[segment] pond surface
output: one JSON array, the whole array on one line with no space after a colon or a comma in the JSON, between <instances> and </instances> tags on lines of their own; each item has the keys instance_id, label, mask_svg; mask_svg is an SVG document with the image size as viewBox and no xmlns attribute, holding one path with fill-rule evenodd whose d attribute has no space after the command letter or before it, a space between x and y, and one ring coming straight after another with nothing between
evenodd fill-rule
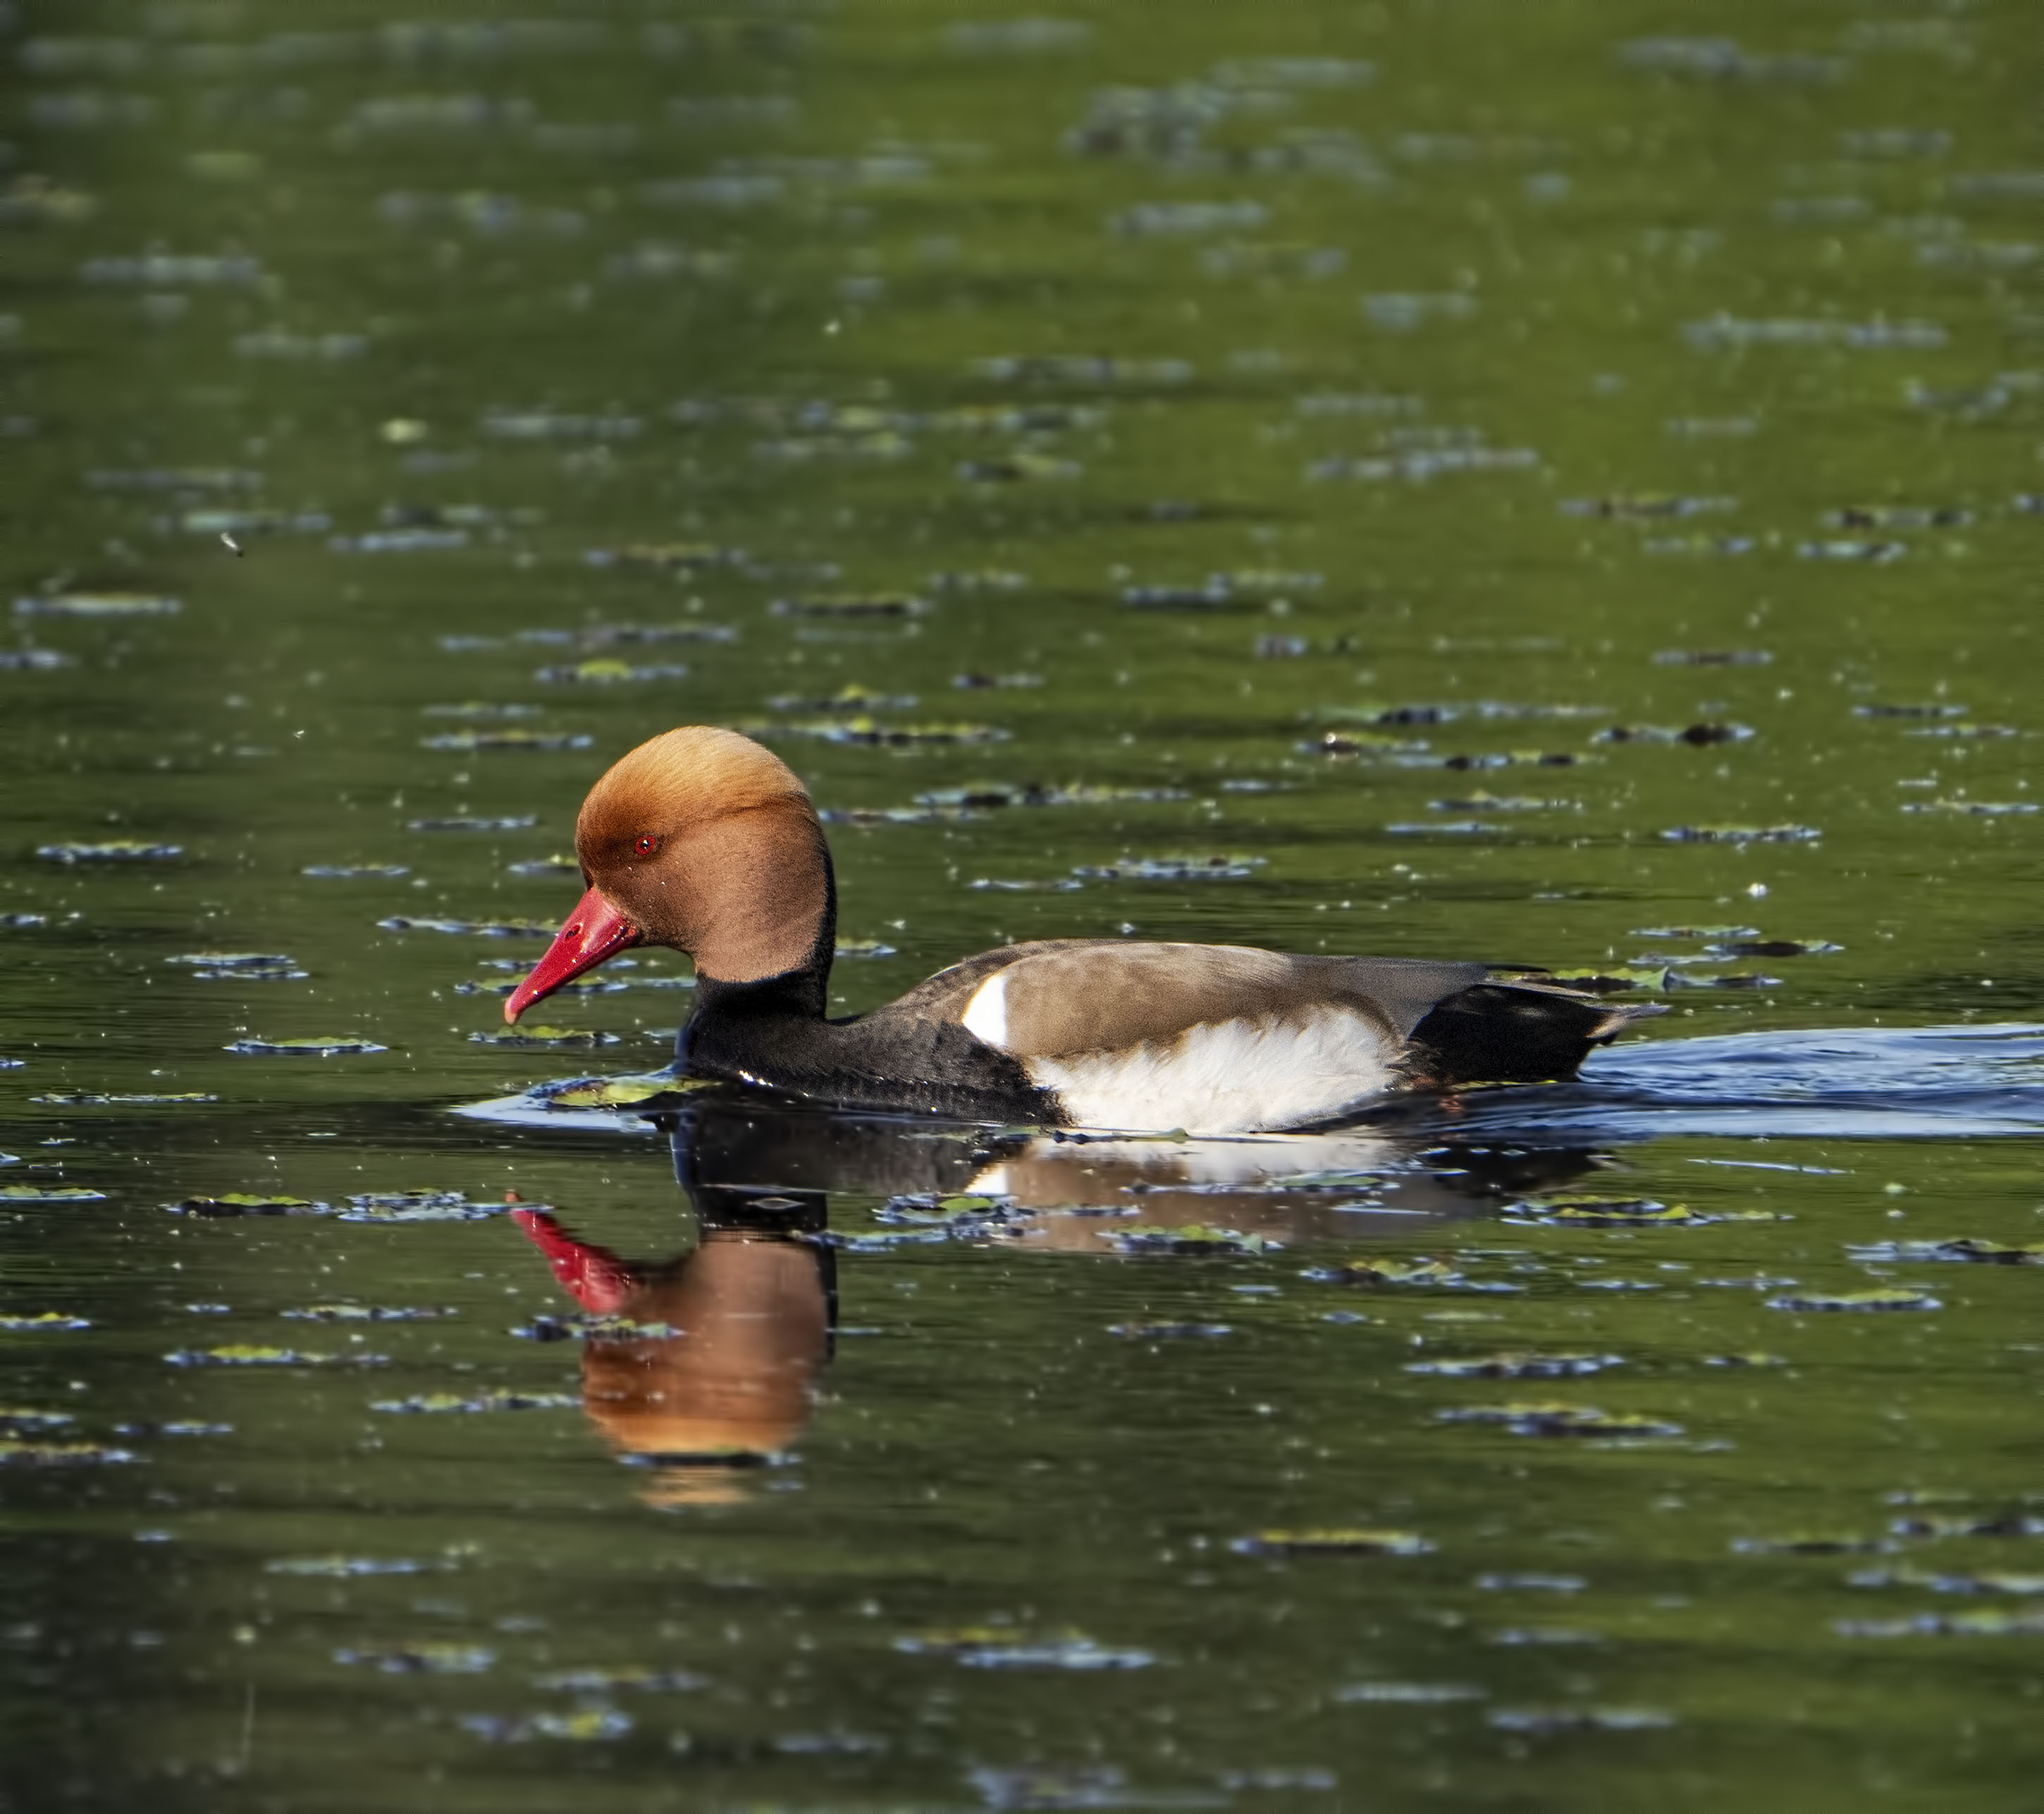
<instances>
[{"instance_id":1,"label":"pond surface","mask_svg":"<svg viewBox=\"0 0 2044 1814\"><path fill-rule=\"evenodd\" d=\"M222 1811L1589 1808L2012 1809L2033 1801L2044 1672L2044 1197L2035 667L2044 525L2044 45L2026 5L1241 4L983 18L916 0L703 7L613 0L513 22L473 3L396 17L362 0L25 0L4 9L8 628L0 641L1 1731L10 1806ZM852 1120L651 1083L690 1003L685 961L640 951L505 1036L499 1001L574 900L573 813L592 778L641 738L688 721L747 728L804 774L836 845L846 1013L1004 940L1116 934L1546 964L1670 1010L1564 1088L1476 1092L1311 1139L1105 1141Z\"/></svg>"}]
</instances>

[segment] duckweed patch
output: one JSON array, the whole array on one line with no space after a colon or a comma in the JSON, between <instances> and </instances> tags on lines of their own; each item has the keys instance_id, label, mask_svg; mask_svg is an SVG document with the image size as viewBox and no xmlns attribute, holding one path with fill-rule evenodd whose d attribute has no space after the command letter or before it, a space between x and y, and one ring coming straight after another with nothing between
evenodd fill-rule
<instances>
[{"instance_id":1,"label":"duckweed patch","mask_svg":"<svg viewBox=\"0 0 2044 1814\"><path fill-rule=\"evenodd\" d=\"M1108 1326L1108 1333L1124 1338L1142 1340L1208 1339L1221 1338L1234 1333L1231 1324L1193 1321L1137 1320L1119 1323Z\"/></svg>"},{"instance_id":2,"label":"duckweed patch","mask_svg":"<svg viewBox=\"0 0 2044 1814\"><path fill-rule=\"evenodd\" d=\"M1795 1532L1780 1535L1749 1536L1735 1539L1731 1547L1735 1553L1747 1555L1778 1555L1802 1556L1831 1556L1873 1553L1888 1547L1880 1539L1854 1533Z\"/></svg>"},{"instance_id":3,"label":"duckweed patch","mask_svg":"<svg viewBox=\"0 0 2044 1814\"><path fill-rule=\"evenodd\" d=\"M474 1221L490 1219L520 1208L537 1212L547 1209L547 1205L472 1200L459 1191L415 1189L359 1193L347 1198L336 1218L343 1222L395 1224Z\"/></svg>"},{"instance_id":4,"label":"duckweed patch","mask_svg":"<svg viewBox=\"0 0 2044 1814\"><path fill-rule=\"evenodd\" d=\"M1434 1414L1439 1422L1494 1426L1516 1435L1554 1439L1589 1439L1606 1440L1664 1440L1683 1435L1682 1425L1643 1415L1608 1413L1596 1407L1555 1402L1512 1402L1449 1408Z\"/></svg>"},{"instance_id":5,"label":"duckweed patch","mask_svg":"<svg viewBox=\"0 0 2044 1814\"><path fill-rule=\"evenodd\" d=\"M17 615L99 620L175 617L182 610L182 600L169 595L112 591L90 593L57 593L16 598L13 608Z\"/></svg>"},{"instance_id":6,"label":"duckweed patch","mask_svg":"<svg viewBox=\"0 0 2044 1814\"><path fill-rule=\"evenodd\" d=\"M67 866L170 862L184 855L182 846L136 840L118 840L100 842L60 843L36 847L36 855L45 860Z\"/></svg>"},{"instance_id":7,"label":"duckweed patch","mask_svg":"<svg viewBox=\"0 0 2044 1814\"><path fill-rule=\"evenodd\" d=\"M326 1202L293 1196L256 1193L226 1193L214 1196L195 1196L163 1205L171 1214L206 1219L247 1216L317 1216L331 1213L331 1205Z\"/></svg>"},{"instance_id":8,"label":"duckweed patch","mask_svg":"<svg viewBox=\"0 0 2044 1814\"><path fill-rule=\"evenodd\" d=\"M400 1400L373 1401L369 1409L379 1413L400 1415L484 1414L504 1412L579 1409L582 1401L578 1395L560 1393L524 1393L498 1389L470 1396L449 1393L417 1394Z\"/></svg>"},{"instance_id":9,"label":"duckweed patch","mask_svg":"<svg viewBox=\"0 0 2044 1814\"><path fill-rule=\"evenodd\" d=\"M456 1315L451 1309L419 1306L389 1306L347 1302L336 1302L286 1309L279 1313L285 1319L321 1323L381 1323L440 1320Z\"/></svg>"},{"instance_id":10,"label":"duckweed patch","mask_svg":"<svg viewBox=\"0 0 2044 1814\"><path fill-rule=\"evenodd\" d=\"M1823 834L1815 828L1790 824L1766 826L1729 824L1680 826L1662 832L1662 837L1668 842L1692 844L1815 844Z\"/></svg>"},{"instance_id":11,"label":"duckweed patch","mask_svg":"<svg viewBox=\"0 0 2044 1814\"><path fill-rule=\"evenodd\" d=\"M1335 1690L1333 1699L1340 1704L1416 1706L1447 1705L1486 1699L1489 1690L1472 1684L1411 1682L1389 1680L1373 1680L1346 1685Z\"/></svg>"},{"instance_id":12,"label":"duckweed patch","mask_svg":"<svg viewBox=\"0 0 2044 1814\"><path fill-rule=\"evenodd\" d=\"M1110 863L1074 868L1073 875L1082 881L1166 882L1224 881L1251 878L1268 860L1258 856L1237 855L1166 855L1151 857L1127 857Z\"/></svg>"},{"instance_id":13,"label":"duckweed patch","mask_svg":"<svg viewBox=\"0 0 2044 1814\"><path fill-rule=\"evenodd\" d=\"M674 1340L686 1332L672 1324L655 1320L641 1320L623 1315L589 1312L576 1315L545 1315L511 1329L509 1333L521 1339L544 1343L577 1339L589 1341Z\"/></svg>"},{"instance_id":14,"label":"duckweed patch","mask_svg":"<svg viewBox=\"0 0 2044 1814\"><path fill-rule=\"evenodd\" d=\"M500 729L460 731L436 733L421 740L421 748L439 752L479 753L507 751L540 754L590 748L594 740L588 733L551 732L514 727Z\"/></svg>"},{"instance_id":15,"label":"duckweed patch","mask_svg":"<svg viewBox=\"0 0 2044 1814\"><path fill-rule=\"evenodd\" d=\"M939 1227L955 1232L965 1232L997 1224L1009 1220L1016 1211L1012 1197L970 1194L939 1197L930 1193L893 1197L874 1213L875 1220L885 1223Z\"/></svg>"},{"instance_id":16,"label":"duckweed patch","mask_svg":"<svg viewBox=\"0 0 2044 1814\"><path fill-rule=\"evenodd\" d=\"M564 1712L543 1712L513 1717L479 1713L459 1716L456 1722L462 1730L491 1743L516 1744L544 1739L577 1743L596 1743L622 1737L633 1730L632 1719L617 1709L601 1707L586 1707Z\"/></svg>"},{"instance_id":17,"label":"duckweed patch","mask_svg":"<svg viewBox=\"0 0 2044 1814\"><path fill-rule=\"evenodd\" d=\"M1636 1707L1596 1707L1494 1708L1486 1716L1487 1724L1498 1731L1541 1735L1588 1731L1631 1732L1665 1730L1677 1724L1674 1715L1662 1710Z\"/></svg>"},{"instance_id":18,"label":"duckweed patch","mask_svg":"<svg viewBox=\"0 0 2044 1814\"><path fill-rule=\"evenodd\" d=\"M541 1674L532 1678L533 1686L547 1692L591 1695L627 1692L649 1693L694 1693L711 1685L708 1678L685 1670L655 1669L642 1664L609 1667L582 1667Z\"/></svg>"},{"instance_id":19,"label":"duckweed patch","mask_svg":"<svg viewBox=\"0 0 2044 1814\"><path fill-rule=\"evenodd\" d=\"M1941 1301L1924 1292L1900 1287L1877 1287L1862 1290L1834 1293L1785 1293L1765 1300L1768 1309L1796 1312L1818 1313L1864 1312L1877 1313L1931 1311L1942 1308Z\"/></svg>"},{"instance_id":20,"label":"duckweed patch","mask_svg":"<svg viewBox=\"0 0 2044 1814\"><path fill-rule=\"evenodd\" d=\"M1431 1554L1436 1547L1424 1537L1405 1530L1333 1528L1263 1530L1234 1540L1230 1546L1236 1553L1254 1556L1370 1555L1403 1557Z\"/></svg>"},{"instance_id":21,"label":"duckweed patch","mask_svg":"<svg viewBox=\"0 0 2044 1814\"><path fill-rule=\"evenodd\" d=\"M594 1029L578 1029L540 1024L509 1028L499 1030L471 1032L467 1036L469 1043L513 1047L589 1048L620 1043L621 1036Z\"/></svg>"},{"instance_id":22,"label":"duckweed patch","mask_svg":"<svg viewBox=\"0 0 2044 1814\"><path fill-rule=\"evenodd\" d=\"M206 1348L175 1351L163 1357L171 1365L183 1368L229 1367L333 1368L337 1367L375 1367L389 1364L388 1356L367 1353L337 1353L301 1351L267 1345L236 1343Z\"/></svg>"},{"instance_id":23,"label":"duckweed patch","mask_svg":"<svg viewBox=\"0 0 2044 1814\"><path fill-rule=\"evenodd\" d=\"M1508 1208L1504 1220L1547 1226L1629 1228L1700 1227L1728 1222L1771 1222L1780 1219L1776 1212L1754 1209L1702 1213L1685 1204L1666 1204L1656 1200L1592 1194L1560 1193L1522 1200Z\"/></svg>"},{"instance_id":24,"label":"duckweed patch","mask_svg":"<svg viewBox=\"0 0 2044 1814\"><path fill-rule=\"evenodd\" d=\"M690 669L681 664L634 664L613 658L592 658L578 663L544 667L536 671L535 678L544 683L605 686L679 680L686 678Z\"/></svg>"},{"instance_id":25,"label":"duckweed patch","mask_svg":"<svg viewBox=\"0 0 2044 1814\"><path fill-rule=\"evenodd\" d=\"M2044 1243L2010 1243L1963 1236L1942 1239L1900 1240L1848 1246L1846 1252L1854 1260L1872 1262L1954 1262L2011 1266L2044 1265Z\"/></svg>"},{"instance_id":26,"label":"duckweed patch","mask_svg":"<svg viewBox=\"0 0 2044 1814\"><path fill-rule=\"evenodd\" d=\"M577 1079L536 1086L529 1093L532 1099L546 1107L560 1110L652 1108L664 1101L679 1101L694 1091L710 1087L707 1082L662 1072L645 1075Z\"/></svg>"},{"instance_id":27,"label":"duckweed patch","mask_svg":"<svg viewBox=\"0 0 2044 1814\"><path fill-rule=\"evenodd\" d=\"M1835 1622L1832 1629L1842 1638L1881 1639L1923 1636L1973 1638L2044 1637L2044 1605L2011 1610L1983 1609L1956 1612L1924 1612L1896 1618L1841 1620Z\"/></svg>"},{"instance_id":28,"label":"duckweed patch","mask_svg":"<svg viewBox=\"0 0 2044 1814\"><path fill-rule=\"evenodd\" d=\"M406 822L406 830L423 834L505 832L532 828L539 821L535 815L488 817L463 815L444 817L414 819Z\"/></svg>"},{"instance_id":29,"label":"duckweed patch","mask_svg":"<svg viewBox=\"0 0 2044 1814\"><path fill-rule=\"evenodd\" d=\"M384 1674L399 1675L470 1675L486 1673L496 1662L495 1652L486 1647L450 1643L428 1642L402 1646L345 1647L334 1651L332 1659L340 1665L367 1666Z\"/></svg>"},{"instance_id":30,"label":"duckweed patch","mask_svg":"<svg viewBox=\"0 0 2044 1814\"><path fill-rule=\"evenodd\" d=\"M781 737L794 737L846 746L896 748L981 745L1005 740L1012 735L1006 728L972 722L886 723L862 713L843 718L748 724L741 727L750 736L768 742Z\"/></svg>"},{"instance_id":31,"label":"duckweed patch","mask_svg":"<svg viewBox=\"0 0 2044 1814\"><path fill-rule=\"evenodd\" d=\"M278 1040L251 1037L235 1041L221 1049L238 1055L325 1058L345 1055L364 1055L386 1051L389 1047L363 1037L307 1036Z\"/></svg>"},{"instance_id":32,"label":"duckweed patch","mask_svg":"<svg viewBox=\"0 0 2044 1814\"><path fill-rule=\"evenodd\" d=\"M1435 1359L1405 1363L1405 1372L1450 1378L1514 1379L1541 1379L1585 1377L1624 1363L1622 1357L1611 1355L1505 1352L1471 1357Z\"/></svg>"},{"instance_id":33,"label":"duckweed patch","mask_svg":"<svg viewBox=\"0 0 2044 1814\"><path fill-rule=\"evenodd\" d=\"M500 938L544 938L550 940L559 929L555 924L539 920L520 917L478 920L451 918L395 916L376 922L380 929L394 932L426 931L452 935Z\"/></svg>"},{"instance_id":34,"label":"duckweed patch","mask_svg":"<svg viewBox=\"0 0 2044 1814\"><path fill-rule=\"evenodd\" d=\"M944 1658L966 1668L1024 1670L1117 1671L1149 1667L1156 1659L1151 1653L1139 1649L1105 1647L1077 1631L1037 1635L1005 1628L973 1628L927 1631L897 1639L893 1647L905 1655Z\"/></svg>"},{"instance_id":35,"label":"duckweed patch","mask_svg":"<svg viewBox=\"0 0 2044 1814\"><path fill-rule=\"evenodd\" d=\"M323 1556L275 1558L264 1565L266 1573L319 1578L348 1579L417 1574L442 1565L420 1559L405 1558L380 1558L333 1555Z\"/></svg>"},{"instance_id":36,"label":"duckweed patch","mask_svg":"<svg viewBox=\"0 0 2044 1814\"><path fill-rule=\"evenodd\" d=\"M1099 1237L1119 1253L1131 1255L1189 1257L1238 1256L1258 1254L1275 1249L1280 1243L1262 1236L1208 1224L1191 1224L1174 1227L1137 1224L1117 1229L1099 1232Z\"/></svg>"},{"instance_id":37,"label":"duckweed patch","mask_svg":"<svg viewBox=\"0 0 2044 1814\"><path fill-rule=\"evenodd\" d=\"M33 1468L116 1466L134 1463L142 1459L130 1451L92 1442L40 1442L0 1437L0 1468Z\"/></svg>"},{"instance_id":38,"label":"duckweed patch","mask_svg":"<svg viewBox=\"0 0 2044 1814\"><path fill-rule=\"evenodd\" d=\"M1985 1538L1994 1539L2024 1539L2044 1535L2044 1517L2019 1512L1976 1513L1916 1513L1895 1519L1889 1528L1895 1535L1905 1538L1935 1539Z\"/></svg>"},{"instance_id":39,"label":"duckweed patch","mask_svg":"<svg viewBox=\"0 0 2044 1814\"><path fill-rule=\"evenodd\" d=\"M2017 1571L1942 1572L1905 1567L1856 1572L1847 1578L1849 1585L1855 1587L1881 1589L1903 1588L1956 1595L2001 1594L2044 1600L2044 1572Z\"/></svg>"},{"instance_id":40,"label":"duckweed patch","mask_svg":"<svg viewBox=\"0 0 2044 1814\"><path fill-rule=\"evenodd\" d=\"M1464 1288L1471 1282L1447 1261L1427 1258L1404 1259L1386 1256L1370 1256L1351 1260L1338 1267L1312 1269L1301 1275L1318 1281L1363 1287L1404 1286Z\"/></svg>"}]
</instances>

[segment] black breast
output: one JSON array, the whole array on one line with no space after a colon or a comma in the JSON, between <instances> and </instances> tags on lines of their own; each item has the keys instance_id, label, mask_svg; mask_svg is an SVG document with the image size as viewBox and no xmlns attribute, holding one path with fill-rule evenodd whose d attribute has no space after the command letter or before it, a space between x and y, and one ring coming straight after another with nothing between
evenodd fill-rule
<instances>
[{"instance_id":1,"label":"black breast","mask_svg":"<svg viewBox=\"0 0 2044 1814\"><path fill-rule=\"evenodd\" d=\"M957 1022L885 1009L856 1020L834 1022L818 1019L772 978L756 984L730 984L701 979L695 1013L677 1041L678 1063L690 1075L752 1083L811 1100L851 1108L943 1116L957 1119L1055 1124L1065 1119L1053 1094L1035 1086L1018 1059L981 1042Z\"/></svg>"}]
</instances>

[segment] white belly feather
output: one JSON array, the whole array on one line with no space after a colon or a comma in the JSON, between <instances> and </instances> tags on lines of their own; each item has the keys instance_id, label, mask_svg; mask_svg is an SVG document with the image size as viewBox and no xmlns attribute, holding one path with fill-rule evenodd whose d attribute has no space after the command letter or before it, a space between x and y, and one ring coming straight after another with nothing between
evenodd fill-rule
<instances>
[{"instance_id":1,"label":"white belly feather","mask_svg":"<svg viewBox=\"0 0 2044 1814\"><path fill-rule=\"evenodd\" d=\"M1055 1093L1074 1123L1089 1128L1225 1134L1281 1129L1331 1119L1392 1090L1397 1080L1382 1029L1362 1016L1331 1007L1300 1017L1233 1020L1193 1027L1170 1040L1153 1041L1116 1052L1023 1059L1032 1080Z\"/></svg>"}]
</instances>

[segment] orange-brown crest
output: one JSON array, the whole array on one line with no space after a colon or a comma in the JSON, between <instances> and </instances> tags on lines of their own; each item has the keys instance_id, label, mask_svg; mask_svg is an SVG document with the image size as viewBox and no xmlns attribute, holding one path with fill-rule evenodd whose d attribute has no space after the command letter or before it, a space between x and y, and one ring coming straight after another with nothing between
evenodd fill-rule
<instances>
[{"instance_id":1,"label":"orange-brown crest","mask_svg":"<svg viewBox=\"0 0 2044 1814\"><path fill-rule=\"evenodd\" d=\"M652 738L622 756L592 787L578 814L575 844L586 870L600 882L605 871L632 861L636 841L646 835L665 840L705 821L786 801L807 808L807 794L800 781L778 757L740 733L713 727L685 725Z\"/></svg>"},{"instance_id":2,"label":"orange-brown crest","mask_svg":"<svg viewBox=\"0 0 2044 1814\"><path fill-rule=\"evenodd\" d=\"M653 738L623 756L593 786L578 815L575 844L586 877L632 919L645 938L690 952L701 972L730 982L752 981L807 964L830 909L828 855L805 790L790 769L774 754L736 732L688 725Z\"/></svg>"}]
</instances>

